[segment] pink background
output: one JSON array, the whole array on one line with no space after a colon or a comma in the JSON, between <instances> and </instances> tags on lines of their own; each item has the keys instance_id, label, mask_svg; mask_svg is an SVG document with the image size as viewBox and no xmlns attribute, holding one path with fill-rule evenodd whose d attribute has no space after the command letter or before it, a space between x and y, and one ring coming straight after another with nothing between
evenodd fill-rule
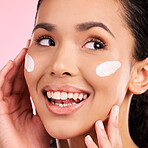
<instances>
[{"instance_id":1,"label":"pink background","mask_svg":"<svg viewBox=\"0 0 148 148\"><path fill-rule=\"evenodd\" d=\"M31 37L31 33L34 26L34 21L36 9L37 1L39 0L0 0L0 70L9 60L9 59L13 60L15 57L23 47L27 46L26 45L27 40Z\"/></svg>"}]
</instances>

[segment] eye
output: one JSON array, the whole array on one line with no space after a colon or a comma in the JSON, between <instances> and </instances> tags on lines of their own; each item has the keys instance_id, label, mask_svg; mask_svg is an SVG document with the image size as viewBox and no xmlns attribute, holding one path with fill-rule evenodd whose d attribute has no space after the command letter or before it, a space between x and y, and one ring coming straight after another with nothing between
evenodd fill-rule
<instances>
[{"instance_id":1,"label":"eye","mask_svg":"<svg viewBox=\"0 0 148 148\"><path fill-rule=\"evenodd\" d=\"M48 36L42 36L40 37L39 37L36 41L38 45L45 46L55 46L55 43L53 39Z\"/></svg>"},{"instance_id":2,"label":"eye","mask_svg":"<svg viewBox=\"0 0 148 148\"><path fill-rule=\"evenodd\" d=\"M82 47L94 50L97 50L101 49L105 47L105 43L104 43L100 40L96 39L92 39L86 43L84 43L86 44Z\"/></svg>"}]
</instances>

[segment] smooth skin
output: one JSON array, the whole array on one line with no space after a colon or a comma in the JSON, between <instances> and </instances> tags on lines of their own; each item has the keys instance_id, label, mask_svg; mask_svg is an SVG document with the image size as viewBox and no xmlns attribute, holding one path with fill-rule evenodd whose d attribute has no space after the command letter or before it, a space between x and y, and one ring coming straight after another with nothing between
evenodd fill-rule
<instances>
[{"instance_id":1,"label":"smooth skin","mask_svg":"<svg viewBox=\"0 0 148 148\"><path fill-rule=\"evenodd\" d=\"M45 130L40 119L37 115L33 115L32 107L31 106L30 97L23 73L24 58L28 48L24 48L13 61L10 60L4 68L0 72L0 130L1 128L0 137L0 148L8 148L12 147L19 148L48 148L49 146L50 137ZM109 148L113 147L114 148L117 146L121 148L122 146L121 138L119 133L118 124L118 117L119 107L114 105L110 114L108 125L107 134L104 128L102 121L96 122L95 127L98 139L99 146L103 148ZM96 148L98 147L93 141L89 135L85 137L85 142L88 148ZM68 147L67 143L59 147Z\"/></svg>"}]
</instances>

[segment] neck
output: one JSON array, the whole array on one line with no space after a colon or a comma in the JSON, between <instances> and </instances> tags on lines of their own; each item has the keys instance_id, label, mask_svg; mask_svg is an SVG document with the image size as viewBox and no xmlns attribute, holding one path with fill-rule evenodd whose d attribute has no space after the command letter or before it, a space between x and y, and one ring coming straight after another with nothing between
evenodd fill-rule
<instances>
[{"instance_id":1,"label":"neck","mask_svg":"<svg viewBox=\"0 0 148 148\"><path fill-rule=\"evenodd\" d=\"M95 142L97 142L97 138L96 134L95 129L92 129L91 131L83 135L69 139L65 140L57 140L57 142L58 148L78 148L78 147L82 148L86 148L85 139L86 136L89 135L92 137Z\"/></svg>"},{"instance_id":2,"label":"neck","mask_svg":"<svg viewBox=\"0 0 148 148\"><path fill-rule=\"evenodd\" d=\"M119 128L122 141L123 147L124 148L138 148L135 144L131 138L129 133L128 122L128 118L130 103L132 95L132 94L128 93L130 94L127 94L121 106L120 105L119 122ZM85 134L78 137L75 137L71 139L65 140L57 140L57 142L58 148L78 148L76 147L86 148L86 145L84 140L85 138L85 136L90 135L93 139L95 142L96 144L97 142L97 138L95 130L94 129L90 132ZM105 128L107 123L107 122L108 121L104 122Z\"/></svg>"},{"instance_id":3,"label":"neck","mask_svg":"<svg viewBox=\"0 0 148 148\"><path fill-rule=\"evenodd\" d=\"M124 148L138 148L130 136L128 122L129 112L130 104L132 96L132 94L130 93L128 93L125 98L121 106L120 106L119 121L119 128L122 141L123 147Z\"/></svg>"}]
</instances>

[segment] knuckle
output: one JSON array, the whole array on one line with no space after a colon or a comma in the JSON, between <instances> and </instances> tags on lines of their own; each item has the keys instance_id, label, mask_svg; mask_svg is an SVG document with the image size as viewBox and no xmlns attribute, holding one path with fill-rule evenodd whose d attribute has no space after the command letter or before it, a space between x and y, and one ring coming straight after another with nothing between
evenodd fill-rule
<instances>
[{"instance_id":1,"label":"knuckle","mask_svg":"<svg viewBox=\"0 0 148 148\"><path fill-rule=\"evenodd\" d=\"M111 147L115 148L122 148L122 145L119 143L117 143L113 146Z\"/></svg>"},{"instance_id":2,"label":"knuckle","mask_svg":"<svg viewBox=\"0 0 148 148\"><path fill-rule=\"evenodd\" d=\"M7 84L11 85L14 81L13 79L8 79L7 82Z\"/></svg>"},{"instance_id":3,"label":"knuckle","mask_svg":"<svg viewBox=\"0 0 148 148\"><path fill-rule=\"evenodd\" d=\"M103 141L108 141L108 138L105 134L105 133L101 135L101 139L105 140Z\"/></svg>"},{"instance_id":4,"label":"knuckle","mask_svg":"<svg viewBox=\"0 0 148 148\"><path fill-rule=\"evenodd\" d=\"M116 121L114 121L113 120L112 125L115 129L118 129L118 125Z\"/></svg>"}]
</instances>

